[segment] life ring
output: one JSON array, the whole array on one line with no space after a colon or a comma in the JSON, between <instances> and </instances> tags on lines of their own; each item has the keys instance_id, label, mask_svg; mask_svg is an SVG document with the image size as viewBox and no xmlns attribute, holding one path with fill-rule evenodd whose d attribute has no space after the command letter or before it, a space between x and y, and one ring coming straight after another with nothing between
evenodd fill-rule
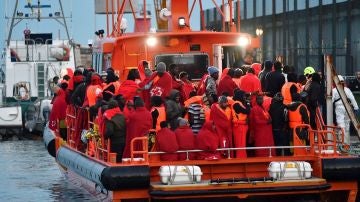
<instances>
[{"instance_id":1,"label":"life ring","mask_svg":"<svg viewBox=\"0 0 360 202\"><path fill-rule=\"evenodd\" d=\"M26 84L22 83L17 83L15 87L17 88L17 92L18 92L16 96L16 99L19 100L26 101L24 100L29 100L30 98L29 90Z\"/></svg>"}]
</instances>

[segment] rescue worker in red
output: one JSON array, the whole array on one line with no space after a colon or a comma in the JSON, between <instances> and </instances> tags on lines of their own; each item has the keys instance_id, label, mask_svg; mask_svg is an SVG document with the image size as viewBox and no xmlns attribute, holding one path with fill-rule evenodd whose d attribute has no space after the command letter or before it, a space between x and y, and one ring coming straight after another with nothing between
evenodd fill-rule
<instances>
[{"instance_id":1,"label":"rescue worker in red","mask_svg":"<svg viewBox=\"0 0 360 202\"><path fill-rule=\"evenodd\" d=\"M173 132L175 133L179 148L179 150L194 150L195 148L195 138L194 134L189 126L188 120L181 118L179 120L179 127ZM179 157L178 155L179 160L186 160L186 153L179 153ZM189 153L189 159L191 160L195 159L195 153Z\"/></svg>"},{"instance_id":2,"label":"rescue worker in red","mask_svg":"<svg viewBox=\"0 0 360 202\"><path fill-rule=\"evenodd\" d=\"M156 72L152 74L151 78L150 78L148 83L145 85L144 89L150 91L150 96L154 96L155 95L160 96L165 100L170 94L170 92L173 88L172 83L172 79L171 75L167 72L166 71L166 67L165 63L161 62L159 62L156 67Z\"/></svg>"},{"instance_id":3,"label":"rescue worker in red","mask_svg":"<svg viewBox=\"0 0 360 202\"><path fill-rule=\"evenodd\" d=\"M164 106L162 98L159 96L152 96L151 99L152 106L151 111L152 119L153 123L152 124L152 128L156 130L154 131L158 131L161 129L160 124L161 122L166 121L166 113L165 106Z\"/></svg>"},{"instance_id":4,"label":"rescue worker in red","mask_svg":"<svg viewBox=\"0 0 360 202\"><path fill-rule=\"evenodd\" d=\"M126 121L124 116L120 110L119 106L118 108L118 103L114 100L110 100L108 104L108 109L104 112L105 122L105 133L104 135L105 139L110 139L110 152L116 153L117 154L116 158L116 162L121 162L122 160L123 152L125 147L126 127Z\"/></svg>"},{"instance_id":5,"label":"rescue worker in red","mask_svg":"<svg viewBox=\"0 0 360 202\"><path fill-rule=\"evenodd\" d=\"M272 131L271 118L269 114L263 107L263 96L259 95L256 98L256 105L251 109L250 116L251 131L251 135L250 135L254 143L255 148L256 147L267 147L274 146L274 143ZM266 157L270 156L269 149L256 149L255 152L255 156L258 157ZM271 156L275 156L276 154L274 149L271 149Z\"/></svg>"},{"instance_id":6,"label":"rescue worker in red","mask_svg":"<svg viewBox=\"0 0 360 202\"><path fill-rule=\"evenodd\" d=\"M177 161L178 159L178 155L179 154L175 153L179 149L179 145L178 145L176 136L174 132L168 128L168 125L166 121L164 121L160 123L161 128L158 132L156 136L156 145L157 151L160 151L168 153L166 154L161 154L160 156L160 160L163 161Z\"/></svg>"},{"instance_id":7,"label":"rescue worker in red","mask_svg":"<svg viewBox=\"0 0 360 202\"><path fill-rule=\"evenodd\" d=\"M238 88L238 87L235 82L234 82L232 78L234 77L234 70L229 68L226 75L224 75L222 79L220 80L219 85L217 89L217 95L220 96L222 95L233 96L234 89ZM224 72L222 73L225 74Z\"/></svg>"},{"instance_id":8,"label":"rescue worker in red","mask_svg":"<svg viewBox=\"0 0 360 202\"><path fill-rule=\"evenodd\" d=\"M205 122L205 123L200 131L196 137L196 148L200 150L205 150L202 152L198 152L198 154L197 159L201 160L205 159L206 160L214 160L219 159L221 158L219 152L215 151L219 148L219 137L216 131L216 127L213 121L208 121L210 122Z\"/></svg>"},{"instance_id":9,"label":"rescue worker in red","mask_svg":"<svg viewBox=\"0 0 360 202\"><path fill-rule=\"evenodd\" d=\"M298 93L294 93L293 95L292 93L292 98L293 102L287 106L288 110L289 124L290 131L292 135L291 134L290 140L293 140L293 130L297 125L304 124L309 124L310 122L310 114L305 104L301 102L301 95L305 96L304 93L300 94ZM308 143L309 140L307 136L307 133L304 128L297 128L296 133L300 139L304 140Z\"/></svg>"},{"instance_id":10,"label":"rescue worker in red","mask_svg":"<svg viewBox=\"0 0 360 202\"><path fill-rule=\"evenodd\" d=\"M150 112L144 107L144 103L142 99L139 97L134 97L134 105L135 109L130 115L129 113L127 124L126 143L125 147L124 154L123 153L124 158L130 158L130 141L136 137L142 137L147 136L152 126L152 117ZM137 143L139 144L135 144L133 149L138 150L142 150L142 146L141 143Z\"/></svg>"},{"instance_id":11,"label":"rescue worker in red","mask_svg":"<svg viewBox=\"0 0 360 202\"><path fill-rule=\"evenodd\" d=\"M239 148L245 148L247 143L246 139L248 128L248 117L250 113L250 103L248 103L245 99L245 92L235 88L234 92L233 101L234 101L231 106L232 114L232 123L234 138L234 147ZM246 150L236 150L236 158L245 158L247 157L246 152Z\"/></svg>"},{"instance_id":12,"label":"rescue worker in red","mask_svg":"<svg viewBox=\"0 0 360 202\"><path fill-rule=\"evenodd\" d=\"M251 105L254 106L256 105L256 93L261 91L261 86L259 78L255 75L255 72L253 68L249 68L246 75L242 76L240 82L240 89L244 91L249 94L250 94L251 98Z\"/></svg>"},{"instance_id":13,"label":"rescue worker in red","mask_svg":"<svg viewBox=\"0 0 360 202\"><path fill-rule=\"evenodd\" d=\"M233 145L233 141L231 126L231 109L230 109L227 97L223 96L219 96L218 103L216 103L211 106L210 119L214 121L219 138L220 142L219 141L220 148L231 148ZM225 158L226 153L223 153L223 154Z\"/></svg>"}]
</instances>

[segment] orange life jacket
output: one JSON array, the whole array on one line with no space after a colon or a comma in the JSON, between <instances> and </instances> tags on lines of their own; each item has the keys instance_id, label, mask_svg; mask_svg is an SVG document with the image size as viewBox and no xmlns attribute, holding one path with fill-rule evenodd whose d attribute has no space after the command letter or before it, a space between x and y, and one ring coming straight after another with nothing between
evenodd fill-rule
<instances>
[{"instance_id":1,"label":"orange life jacket","mask_svg":"<svg viewBox=\"0 0 360 202\"><path fill-rule=\"evenodd\" d=\"M288 110L289 122L289 127L291 128L295 128L297 125L304 124L300 111L300 107L303 106L306 108L308 116L309 116L309 112L306 107L306 105L302 103L302 104L299 105L295 111Z\"/></svg>"},{"instance_id":2,"label":"orange life jacket","mask_svg":"<svg viewBox=\"0 0 360 202\"><path fill-rule=\"evenodd\" d=\"M157 131L161 129L160 124L162 121L166 121L166 114L165 107L163 106L159 107L153 107L151 110L152 113L155 110L157 110L159 114L159 116L158 116L156 124L156 129L155 127L156 131Z\"/></svg>"},{"instance_id":3,"label":"orange life jacket","mask_svg":"<svg viewBox=\"0 0 360 202\"><path fill-rule=\"evenodd\" d=\"M293 85L294 86L297 88L297 93L299 93L301 89L299 87L296 83L292 82L287 82L282 86L281 93L283 97L283 103L286 105L290 104L292 101L291 92L290 94L290 89Z\"/></svg>"},{"instance_id":4,"label":"orange life jacket","mask_svg":"<svg viewBox=\"0 0 360 202\"><path fill-rule=\"evenodd\" d=\"M205 120L206 122L210 121L210 114L211 110L208 106L204 105L203 106L205 116Z\"/></svg>"},{"instance_id":5,"label":"orange life jacket","mask_svg":"<svg viewBox=\"0 0 360 202\"><path fill-rule=\"evenodd\" d=\"M232 114L232 122L235 124L247 124L247 114L240 113L238 115L233 108L233 105L237 103L239 103L241 107L245 108L245 106L239 101L234 101L231 106Z\"/></svg>"},{"instance_id":6,"label":"orange life jacket","mask_svg":"<svg viewBox=\"0 0 360 202\"><path fill-rule=\"evenodd\" d=\"M89 108L90 107L96 104L96 100L99 95L102 91L102 89L100 85L91 85L89 86L88 87L86 92L86 96L88 101Z\"/></svg>"},{"instance_id":7,"label":"orange life jacket","mask_svg":"<svg viewBox=\"0 0 360 202\"><path fill-rule=\"evenodd\" d=\"M184 102L184 106L187 107L189 107L189 105L194 103L201 104L202 104L202 96L194 96L192 97L191 97Z\"/></svg>"}]
</instances>

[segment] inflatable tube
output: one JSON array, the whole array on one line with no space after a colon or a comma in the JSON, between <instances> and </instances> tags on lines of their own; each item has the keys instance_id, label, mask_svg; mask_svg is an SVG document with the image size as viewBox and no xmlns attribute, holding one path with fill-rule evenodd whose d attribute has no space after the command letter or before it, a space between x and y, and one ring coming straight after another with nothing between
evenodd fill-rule
<instances>
[{"instance_id":1,"label":"inflatable tube","mask_svg":"<svg viewBox=\"0 0 360 202\"><path fill-rule=\"evenodd\" d=\"M46 148L48 152L51 156L56 157L56 153L55 140L55 136L54 131L53 131L48 127L48 123L47 123L44 129L43 134L43 138L45 145Z\"/></svg>"},{"instance_id":2,"label":"inflatable tube","mask_svg":"<svg viewBox=\"0 0 360 202\"><path fill-rule=\"evenodd\" d=\"M360 180L360 159L359 157L356 157L352 158L340 158L326 159L322 159L322 169L323 177L327 180Z\"/></svg>"},{"instance_id":3,"label":"inflatable tube","mask_svg":"<svg viewBox=\"0 0 360 202\"><path fill-rule=\"evenodd\" d=\"M149 187L150 183L150 170L148 166L124 166L120 167L109 167L105 168L101 176L101 180L106 189L111 190L115 190L127 188L145 188Z\"/></svg>"}]
</instances>

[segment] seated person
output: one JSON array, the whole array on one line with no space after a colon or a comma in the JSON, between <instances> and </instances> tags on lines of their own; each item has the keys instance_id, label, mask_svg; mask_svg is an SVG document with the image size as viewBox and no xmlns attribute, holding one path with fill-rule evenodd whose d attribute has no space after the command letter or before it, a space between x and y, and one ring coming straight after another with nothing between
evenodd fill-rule
<instances>
[{"instance_id":1,"label":"seated person","mask_svg":"<svg viewBox=\"0 0 360 202\"><path fill-rule=\"evenodd\" d=\"M179 120L179 127L174 131L176 136L177 141L179 146L179 150L194 150L195 148L195 138L194 134L189 126L188 120L181 118ZM179 153L179 160L186 160L186 153ZM189 153L189 159L193 160L195 156L195 153Z\"/></svg>"},{"instance_id":2,"label":"seated person","mask_svg":"<svg viewBox=\"0 0 360 202\"><path fill-rule=\"evenodd\" d=\"M163 161L174 161L178 160L178 153L174 153L179 149L179 145L178 145L175 133L168 128L168 124L165 120L159 124L161 128L158 132L156 136L156 147L158 151L166 152L168 154L161 154L159 158Z\"/></svg>"},{"instance_id":3,"label":"seated person","mask_svg":"<svg viewBox=\"0 0 360 202\"><path fill-rule=\"evenodd\" d=\"M218 149L219 143L219 139L214 123L211 121L208 122L205 122L202 129L201 129L196 137L196 145L197 149L204 150L204 152L199 152L197 158L197 159L201 160L205 159L206 160L213 160L220 159L220 154L215 150Z\"/></svg>"}]
</instances>

